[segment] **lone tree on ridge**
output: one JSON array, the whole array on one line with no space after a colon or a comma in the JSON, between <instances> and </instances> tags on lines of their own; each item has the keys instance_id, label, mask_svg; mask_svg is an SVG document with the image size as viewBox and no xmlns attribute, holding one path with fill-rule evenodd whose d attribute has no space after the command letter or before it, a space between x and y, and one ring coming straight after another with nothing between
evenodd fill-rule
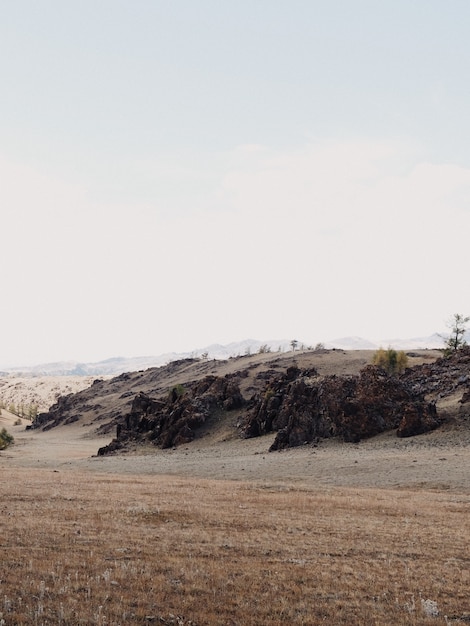
<instances>
[{"instance_id":1,"label":"lone tree on ridge","mask_svg":"<svg viewBox=\"0 0 470 626\"><path fill-rule=\"evenodd\" d=\"M468 344L465 339L466 325L470 320L470 316L465 316L456 312L448 325L451 331L450 336L445 339L445 346L444 354L447 356L457 351Z\"/></svg>"}]
</instances>

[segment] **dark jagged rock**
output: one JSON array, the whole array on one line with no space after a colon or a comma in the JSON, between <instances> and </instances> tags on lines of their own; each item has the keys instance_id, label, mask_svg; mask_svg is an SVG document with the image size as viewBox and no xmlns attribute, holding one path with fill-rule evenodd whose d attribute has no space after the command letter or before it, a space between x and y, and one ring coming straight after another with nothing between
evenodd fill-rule
<instances>
[{"instance_id":1,"label":"dark jagged rock","mask_svg":"<svg viewBox=\"0 0 470 626\"><path fill-rule=\"evenodd\" d=\"M391 429L397 429L397 434L402 437L425 432L436 428L440 423L434 406L427 405L423 396L412 390L410 386L398 378L389 376L382 369L368 365L358 376L339 377L330 376L317 380L315 371L303 371L293 368L284 375L268 382L264 393L253 399L242 426L244 436L251 437L277 431L277 435L271 450L297 446L324 438L338 436L347 441L356 442Z\"/></svg>"},{"instance_id":2,"label":"dark jagged rock","mask_svg":"<svg viewBox=\"0 0 470 626\"><path fill-rule=\"evenodd\" d=\"M403 411L403 415L397 430L397 437L408 437L422 434L435 429L440 423L437 417L436 405L433 403L424 404L415 402L404 406Z\"/></svg>"},{"instance_id":3,"label":"dark jagged rock","mask_svg":"<svg viewBox=\"0 0 470 626\"><path fill-rule=\"evenodd\" d=\"M45 431L50 429L68 420L74 419L73 409L77 394L70 394L65 396L60 396L55 404L51 406L47 413L39 413L35 418L32 424L32 428L41 428Z\"/></svg>"},{"instance_id":4,"label":"dark jagged rock","mask_svg":"<svg viewBox=\"0 0 470 626\"><path fill-rule=\"evenodd\" d=\"M470 346L466 346L458 350L450 356L440 358L431 363L425 363L406 370L400 378L409 384L413 390L419 393L429 395L435 398L447 397L457 391L462 391L464 398L468 392L470 397Z\"/></svg>"},{"instance_id":5,"label":"dark jagged rock","mask_svg":"<svg viewBox=\"0 0 470 626\"><path fill-rule=\"evenodd\" d=\"M108 434L114 431L118 424L122 424L126 415L130 412L133 399L142 390L152 397L157 397L168 390L168 376L173 377L178 380L188 372L188 376L192 375L191 367L197 367L198 361L191 359L183 359L158 368L152 368L144 372L127 372L107 380L96 379L91 386L76 393L60 397L48 411L40 414L33 421L32 428L46 430L78 420L83 424L94 424L98 434Z\"/></svg>"},{"instance_id":6,"label":"dark jagged rock","mask_svg":"<svg viewBox=\"0 0 470 626\"><path fill-rule=\"evenodd\" d=\"M116 438L108 445L97 451L100 456L120 449L131 441L150 441L156 446L167 448L191 442L195 437L197 429L204 425L216 410L230 411L242 407L244 401L237 383L232 376L221 377L209 376L192 384L186 390L180 386L174 387L165 398L154 399L142 392L135 396L130 412L125 416L124 424L118 424Z\"/></svg>"}]
</instances>

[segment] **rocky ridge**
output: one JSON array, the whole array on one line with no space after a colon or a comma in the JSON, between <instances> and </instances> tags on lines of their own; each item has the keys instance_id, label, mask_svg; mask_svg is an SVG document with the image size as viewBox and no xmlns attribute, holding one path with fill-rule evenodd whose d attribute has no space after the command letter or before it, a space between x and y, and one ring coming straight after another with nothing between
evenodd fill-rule
<instances>
[{"instance_id":1,"label":"rocky ridge","mask_svg":"<svg viewBox=\"0 0 470 626\"><path fill-rule=\"evenodd\" d=\"M271 450L297 446L326 438L337 437L350 442L356 442L395 428L399 437L415 435L437 428L440 424L435 404L427 402L421 393L413 391L409 385L397 377L390 376L380 368L370 365L362 370L359 375L346 377L329 376L318 380L317 372L309 370L302 371L291 367L285 375L269 381L263 394L253 400L245 418L243 429L245 436L258 436L273 431L278 433Z\"/></svg>"},{"instance_id":2,"label":"rocky ridge","mask_svg":"<svg viewBox=\"0 0 470 626\"><path fill-rule=\"evenodd\" d=\"M185 444L208 433L215 424L225 424L229 436L248 438L271 432L277 433L272 450L315 442L323 438L335 437L348 441L358 441L393 428L401 438L437 429L449 416L439 407L447 397L458 394L461 408L457 416L461 422L467 419L465 406L470 406L470 350L463 350L446 360L424 353L410 354L410 362L420 362L398 377L391 377L377 367L368 366L371 354L356 355L324 350L319 353L277 356L273 355L258 355L248 358L229 359L225 363L187 359L147 371L123 374L109 381L96 380L89 389L62 398L46 413L39 415L33 426L44 429L80 420L84 424L93 424L99 432L117 432L114 440L99 451L104 454L146 444L164 448Z\"/></svg>"}]
</instances>

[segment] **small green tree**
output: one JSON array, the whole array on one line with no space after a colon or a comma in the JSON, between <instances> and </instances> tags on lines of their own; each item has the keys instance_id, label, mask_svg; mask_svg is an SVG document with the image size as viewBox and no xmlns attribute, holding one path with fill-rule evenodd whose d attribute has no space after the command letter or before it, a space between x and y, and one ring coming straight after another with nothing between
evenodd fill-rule
<instances>
[{"instance_id":1,"label":"small green tree","mask_svg":"<svg viewBox=\"0 0 470 626\"><path fill-rule=\"evenodd\" d=\"M465 316L461 314L455 313L449 322L448 325L451 331L449 337L444 339L445 343L444 355L449 356L463 347L467 345L467 343L465 339L466 325L470 320L470 316Z\"/></svg>"},{"instance_id":2,"label":"small green tree","mask_svg":"<svg viewBox=\"0 0 470 626\"><path fill-rule=\"evenodd\" d=\"M186 393L186 391L183 385L181 384L177 384L169 390L169 396L172 402L176 402L175 401Z\"/></svg>"},{"instance_id":3,"label":"small green tree","mask_svg":"<svg viewBox=\"0 0 470 626\"><path fill-rule=\"evenodd\" d=\"M13 443L14 439L12 435L7 432L5 428L3 428L0 432L0 450L4 449L9 445Z\"/></svg>"},{"instance_id":4,"label":"small green tree","mask_svg":"<svg viewBox=\"0 0 470 626\"><path fill-rule=\"evenodd\" d=\"M374 354L372 360L373 364L382 368L390 375L400 374L407 366L408 359L404 351L397 351L390 347L386 350L380 347Z\"/></svg>"}]
</instances>

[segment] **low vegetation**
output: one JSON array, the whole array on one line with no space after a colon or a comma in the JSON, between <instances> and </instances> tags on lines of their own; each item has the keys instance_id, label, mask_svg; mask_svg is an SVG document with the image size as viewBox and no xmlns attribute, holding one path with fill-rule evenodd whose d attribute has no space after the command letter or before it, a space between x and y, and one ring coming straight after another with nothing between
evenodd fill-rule
<instances>
[{"instance_id":1,"label":"low vegetation","mask_svg":"<svg viewBox=\"0 0 470 626\"><path fill-rule=\"evenodd\" d=\"M1 428L3 429L0 432L0 450L4 449L13 443L14 439L12 435L7 432L5 428Z\"/></svg>"},{"instance_id":2,"label":"low vegetation","mask_svg":"<svg viewBox=\"0 0 470 626\"><path fill-rule=\"evenodd\" d=\"M6 409L8 412L13 414L19 417L19 418L28 419L32 421L37 417L38 413L38 405L35 403L27 403L21 402L16 404L13 402L11 402L7 405L4 400L0 399L0 414L2 409Z\"/></svg>"},{"instance_id":3,"label":"low vegetation","mask_svg":"<svg viewBox=\"0 0 470 626\"><path fill-rule=\"evenodd\" d=\"M19 626L92 624L104 626L156 624L200 625L362 624L399 625L463 624L468 621L470 527L467 523L470 496L451 492L353 489L314 489L158 476L118 476L63 471L12 469L8 480L0 482L0 533L2 537L2 566L0 570L0 623Z\"/></svg>"},{"instance_id":4,"label":"low vegetation","mask_svg":"<svg viewBox=\"0 0 470 626\"><path fill-rule=\"evenodd\" d=\"M398 351L392 348L385 349L379 348L374 354L372 360L373 364L382 368L390 375L394 375L402 373L407 366L408 362L408 359L404 351Z\"/></svg>"}]
</instances>

